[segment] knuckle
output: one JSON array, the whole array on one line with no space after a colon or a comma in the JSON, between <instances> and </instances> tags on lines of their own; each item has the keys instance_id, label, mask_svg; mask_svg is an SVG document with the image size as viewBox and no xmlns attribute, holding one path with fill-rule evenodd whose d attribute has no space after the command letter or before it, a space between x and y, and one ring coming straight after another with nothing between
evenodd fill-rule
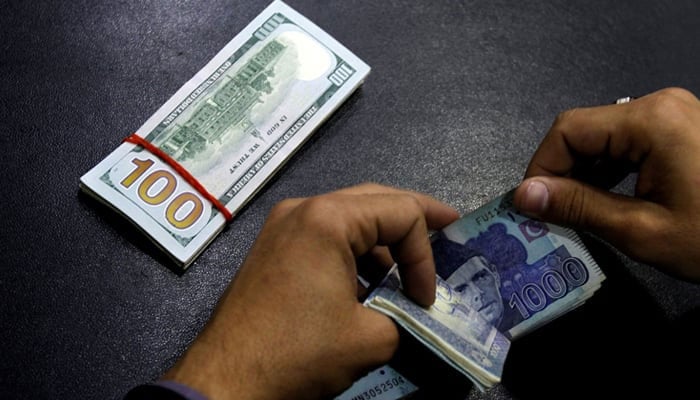
<instances>
[{"instance_id":1,"label":"knuckle","mask_svg":"<svg viewBox=\"0 0 700 400\"><path fill-rule=\"evenodd\" d=\"M298 205L296 210L301 224L308 229L326 235L332 235L338 232L335 225L339 219L337 216L339 209L335 195L329 195L317 196L306 199Z\"/></svg>"},{"instance_id":2,"label":"knuckle","mask_svg":"<svg viewBox=\"0 0 700 400\"><path fill-rule=\"evenodd\" d=\"M383 188L384 188L384 186L372 181L367 181L361 183L357 185L357 187L372 191L375 190L379 190Z\"/></svg>"},{"instance_id":3,"label":"knuckle","mask_svg":"<svg viewBox=\"0 0 700 400\"><path fill-rule=\"evenodd\" d=\"M578 108L573 108L561 112L557 115L552 126L553 129L564 129L568 123L578 111Z\"/></svg>"},{"instance_id":4,"label":"knuckle","mask_svg":"<svg viewBox=\"0 0 700 400\"><path fill-rule=\"evenodd\" d=\"M409 207L411 207L412 211L414 212L416 216L420 216L422 217L425 213L425 211L423 205L419 200L419 199L414 196L410 195L407 195Z\"/></svg>"},{"instance_id":5,"label":"knuckle","mask_svg":"<svg viewBox=\"0 0 700 400\"><path fill-rule=\"evenodd\" d=\"M574 116L576 114L580 111L577 107L560 112L556 117L549 130L548 136L555 136L564 137L573 130L573 126L575 125Z\"/></svg>"},{"instance_id":6,"label":"knuckle","mask_svg":"<svg viewBox=\"0 0 700 400\"><path fill-rule=\"evenodd\" d=\"M668 225L655 216L647 212L634 212L625 217L620 223L627 227L620 233L626 237L621 238L622 246L622 250L633 258L639 261L653 264L658 262L659 256L666 253L665 245L665 241L659 241L659 234L662 232L667 232Z\"/></svg>"},{"instance_id":7,"label":"knuckle","mask_svg":"<svg viewBox=\"0 0 700 400\"><path fill-rule=\"evenodd\" d=\"M583 227L587 226L587 216L585 212L586 193L584 187L576 185L573 189L566 202L566 213L565 220L574 225Z\"/></svg>"},{"instance_id":8,"label":"knuckle","mask_svg":"<svg viewBox=\"0 0 700 400\"><path fill-rule=\"evenodd\" d=\"M278 218L282 216L287 214L294 206L298 201L295 199L286 199L279 202L273 206L269 213L268 218L273 219Z\"/></svg>"},{"instance_id":9,"label":"knuckle","mask_svg":"<svg viewBox=\"0 0 700 400\"><path fill-rule=\"evenodd\" d=\"M387 195L394 198L393 202L396 206L396 210L406 215L412 216L415 224L417 220L423 220L426 212L423 205L420 200L416 197L410 194L406 193L400 193L398 194Z\"/></svg>"},{"instance_id":10,"label":"knuckle","mask_svg":"<svg viewBox=\"0 0 700 400\"><path fill-rule=\"evenodd\" d=\"M697 100L697 98L689 91L683 88L677 87L670 87L659 90L656 94L661 97L665 97L674 98L683 101Z\"/></svg>"},{"instance_id":11,"label":"knuckle","mask_svg":"<svg viewBox=\"0 0 700 400\"><path fill-rule=\"evenodd\" d=\"M692 94L684 89L676 88L667 88L653 94L653 95L647 103L644 111L647 121L659 121L672 122L683 121L686 119L689 96L694 97Z\"/></svg>"}]
</instances>

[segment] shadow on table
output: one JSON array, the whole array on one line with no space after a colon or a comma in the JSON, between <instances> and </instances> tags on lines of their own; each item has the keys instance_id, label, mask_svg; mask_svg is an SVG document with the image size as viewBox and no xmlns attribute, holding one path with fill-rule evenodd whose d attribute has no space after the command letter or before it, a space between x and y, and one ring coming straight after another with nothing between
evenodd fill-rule
<instances>
[{"instance_id":1,"label":"shadow on table","mask_svg":"<svg viewBox=\"0 0 700 400\"><path fill-rule=\"evenodd\" d=\"M102 202L79 190L78 195L79 200L88 208L92 209L105 224L117 232L123 238L144 253L151 257L156 261L176 274L181 276L186 271L181 268L162 250L143 232L126 218L116 211Z\"/></svg>"},{"instance_id":2,"label":"shadow on table","mask_svg":"<svg viewBox=\"0 0 700 400\"><path fill-rule=\"evenodd\" d=\"M697 360L700 355L698 340L700 336L700 310L694 310L674 320L666 316L647 291L627 270L616 253L604 244L595 239L584 237L584 242L608 277L602 286L586 304L530 334L513 342L507 360L499 393L486 393L483 397L502 396L504 391L516 399L590 399L619 394L627 398L647 398L654 396L661 398L688 398L688 394L696 391ZM436 357L408 334L403 334L401 348L390 365L420 388L411 399L464 399L477 389L463 376Z\"/></svg>"},{"instance_id":3,"label":"shadow on table","mask_svg":"<svg viewBox=\"0 0 700 400\"><path fill-rule=\"evenodd\" d=\"M594 398L617 393L628 398L636 397L647 398L654 395L664 398L683 398L696 391L696 383L689 379L691 374L696 375L698 367L693 367L698 357L698 333L699 309L674 320L668 317L645 289L628 271L615 253L598 240L584 236L584 242L607 277L601 288L585 305L537 331L513 343L506 365L502 383L515 397L524 399L573 398Z\"/></svg>"}]
</instances>

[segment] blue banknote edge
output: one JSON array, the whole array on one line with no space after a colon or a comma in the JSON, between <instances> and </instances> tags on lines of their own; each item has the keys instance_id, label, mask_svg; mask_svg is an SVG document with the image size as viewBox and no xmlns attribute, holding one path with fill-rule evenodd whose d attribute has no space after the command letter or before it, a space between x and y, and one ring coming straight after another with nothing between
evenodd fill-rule
<instances>
[{"instance_id":1,"label":"blue banknote edge","mask_svg":"<svg viewBox=\"0 0 700 400\"><path fill-rule=\"evenodd\" d=\"M400 282L395 265L391 271L365 301L364 305L389 316L422 343L429 347L439 357L471 380L481 392L500 382L506 356L510 347L510 341L493 326L489 338L490 347L486 352L473 343L464 339L427 314L427 310L419 306L414 302L403 295L399 288Z\"/></svg>"}]
</instances>

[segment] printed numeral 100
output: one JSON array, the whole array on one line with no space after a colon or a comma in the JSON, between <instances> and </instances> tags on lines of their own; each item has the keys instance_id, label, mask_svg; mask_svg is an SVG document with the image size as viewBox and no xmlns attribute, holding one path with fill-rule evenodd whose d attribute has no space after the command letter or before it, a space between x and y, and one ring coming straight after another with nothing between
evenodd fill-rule
<instances>
[{"instance_id":1,"label":"printed numeral 100","mask_svg":"<svg viewBox=\"0 0 700 400\"><path fill-rule=\"evenodd\" d=\"M171 198L177 187L177 179L171 172L164 170L156 170L147 175L139 185L137 191L138 197L144 202L149 205L156 206L168 201L165 213L166 220L174 227L178 229L187 229L195 223L202 214L204 209L204 205L201 200L196 194L189 192L184 192L171 199ZM149 159L143 160L135 158L131 161L137 167L121 181L121 185L128 189L148 171L153 165L154 161ZM178 219L178 213L187 203L191 203L191 210L184 216ZM152 194L152 189L156 183L164 180L162 187Z\"/></svg>"}]
</instances>

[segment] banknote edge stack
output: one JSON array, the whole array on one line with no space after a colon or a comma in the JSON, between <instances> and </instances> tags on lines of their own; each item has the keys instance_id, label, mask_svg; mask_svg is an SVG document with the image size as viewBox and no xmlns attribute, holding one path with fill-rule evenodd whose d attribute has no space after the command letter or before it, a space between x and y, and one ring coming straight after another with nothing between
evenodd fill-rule
<instances>
[{"instance_id":1,"label":"banknote edge stack","mask_svg":"<svg viewBox=\"0 0 700 400\"><path fill-rule=\"evenodd\" d=\"M227 210L234 215L248 203L305 143L313 134L364 82L370 71L370 67L346 47L314 23L281 1L276 0L272 2L229 42L145 122L136 132L142 136L163 120L182 103L182 99L195 90L202 87L216 67L222 65L228 56L237 50L246 37L257 35L271 29L270 20L275 13L281 13L293 19L304 31L315 39L323 46L341 56L352 64L349 78L341 77L345 80L337 91L337 97L328 102L309 118L307 123L295 133L295 138L290 141L274 162L269 162L264 173L259 173L252 178L249 185L238 193L238 197L225 204ZM222 231L227 223L227 219L212 206L213 217L199 235L183 249L175 249L157 239L155 234L160 228L137 206L128 203L124 208L117 207L110 199L109 188L100 181L100 176L117 161L139 145L124 142L80 178L79 186L82 191L118 213L129 221L142 232L182 270L186 270ZM206 206L213 204L207 202Z\"/></svg>"}]
</instances>

